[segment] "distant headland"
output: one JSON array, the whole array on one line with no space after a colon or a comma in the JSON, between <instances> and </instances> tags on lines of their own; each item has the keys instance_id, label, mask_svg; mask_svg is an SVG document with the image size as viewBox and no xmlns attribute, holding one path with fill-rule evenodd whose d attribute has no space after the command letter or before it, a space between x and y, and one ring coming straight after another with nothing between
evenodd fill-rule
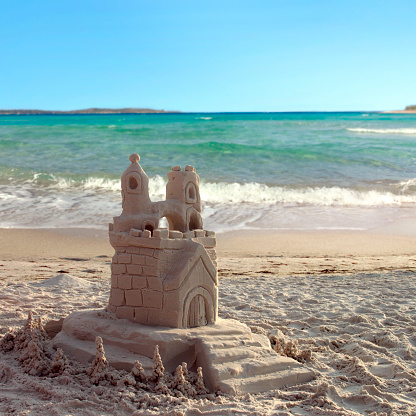
<instances>
[{"instance_id":1,"label":"distant headland","mask_svg":"<svg viewBox=\"0 0 416 416\"><path fill-rule=\"evenodd\" d=\"M384 113L391 114L389 113L402 114L415 114L416 112L416 105L409 105L403 110L394 110L383 112Z\"/></svg>"},{"instance_id":2,"label":"distant headland","mask_svg":"<svg viewBox=\"0 0 416 416\"><path fill-rule=\"evenodd\" d=\"M66 111L50 110L30 110L24 109L0 110L0 115L39 115L46 114L44 115L60 114L64 115L65 114L136 114L159 113L181 113L178 111L169 111L152 109L144 108L122 108L118 109L98 108L87 108L89 109L73 110Z\"/></svg>"}]
</instances>

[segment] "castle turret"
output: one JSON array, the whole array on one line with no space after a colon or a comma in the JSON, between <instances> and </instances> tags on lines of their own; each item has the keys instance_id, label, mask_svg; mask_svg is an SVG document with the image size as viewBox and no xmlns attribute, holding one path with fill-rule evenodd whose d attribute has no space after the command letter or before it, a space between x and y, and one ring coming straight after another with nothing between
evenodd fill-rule
<instances>
[{"instance_id":1,"label":"castle turret","mask_svg":"<svg viewBox=\"0 0 416 416\"><path fill-rule=\"evenodd\" d=\"M131 163L122 175L121 180L122 207L123 209L122 214L118 217L114 217L114 222L113 229L117 232L128 232L132 228L143 230L148 229L152 232L158 226L159 217L152 212L152 203L149 196L149 190L148 185L149 181L148 177L142 168L139 163L140 157L136 152L129 157Z\"/></svg>"},{"instance_id":2,"label":"castle turret","mask_svg":"<svg viewBox=\"0 0 416 416\"><path fill-rule=\"evenodd\" d=\"M187 165L183 171L180 166L173 167L171 171L167 173L168 178L168 182L166 186L166 200L156 204L159 211L159 215L165 217L168 221L170 229L180 231L184 233L195 230L203 229L203 223L201 213L201 202L199 188L199 177L194 167Z\"/></svg>"},{"instance_id":3,"label":"castle turret","mask_svg":"<svg viewBox=\"0 0 416 416\"><path fill-rule=\"evenodd\" d=\"M135 215L141 213L152 213L152 208L151 201L149 195L149 189L148 185L149 181L148 177L142 168L139 163L140 157L137 153L132 154L128 159L132 162L122 175L121 180L122 205L123 209L122 215Z\"/></svg>"}]
</instances>

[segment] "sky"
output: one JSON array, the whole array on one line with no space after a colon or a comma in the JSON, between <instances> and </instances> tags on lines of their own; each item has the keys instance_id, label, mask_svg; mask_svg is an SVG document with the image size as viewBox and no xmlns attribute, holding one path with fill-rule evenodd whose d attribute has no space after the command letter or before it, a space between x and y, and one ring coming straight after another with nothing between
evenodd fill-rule
<instances>
[{"instance_id":1,"label":"sky","mask_svg":"<svg viewBox=\"0 0 416 416\"><path fill-rule=\"evenodd\" d=\"M96 107L114 108L133 107L199 112L260 111L346 111L403 109L407 105L416 104L416 0L250 0L169 0L80 0L0 0L0 109L26 109L69 110Z\"/></svg>"}]
</instances>

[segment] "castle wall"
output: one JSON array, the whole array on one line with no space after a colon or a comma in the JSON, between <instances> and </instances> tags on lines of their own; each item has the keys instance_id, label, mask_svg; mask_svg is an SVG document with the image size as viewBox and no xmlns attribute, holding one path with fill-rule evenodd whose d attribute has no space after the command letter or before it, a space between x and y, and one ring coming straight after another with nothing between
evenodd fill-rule
<instances>
[{"instance_id":1,"label":"castle wall","mask_svg":"<svg viewBox=\"0 0 416 416\"><path fill-rule=\"evenodd\" d=\"M108 310L114 313L119 318L146 325L156 325L176 327L187 327L187 319L184 315L184 303L188 294L196 288L202 288L207 310L208 321L214 322L217 314L217 279L215 247L216 243L215 234L209 231L197 230L185 233L160 229L154 230L152 237L150 232L133 229L128 233L117 233L110 231L110 242L115 250L112 263L111 289Z\"/></svg>"}]
</instances>

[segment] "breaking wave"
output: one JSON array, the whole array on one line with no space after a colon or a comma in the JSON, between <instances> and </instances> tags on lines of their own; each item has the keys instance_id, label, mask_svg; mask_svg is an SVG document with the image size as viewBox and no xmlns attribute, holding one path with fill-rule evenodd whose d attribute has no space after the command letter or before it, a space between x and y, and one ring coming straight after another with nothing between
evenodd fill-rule
<instances>
[{"instance_id":1,"label":"breaking wave","mask_svg":"<svg viewBox=\"0 0 416 416\"><path fill-rule=\"evenodd\" d=\"M408 128L386 129L379 129L359 128L347 128L348 132L349 131L360 133L368 133L389 134L399 134L416 135L416 128Z\"/></svg>"},{"instance_id":2,"label":"breaking wave","mask_svg":"<svg viewBox=\"0 0 416 416\"><path fill-rule=\"evenodd\" d=\"M399 182L395 185L401 192L405 192L416 191L416 178L410 178L412 179L403 180Z\"/></svg>"},{"instance_id":3,"label":"breaking wave","mask_svg":"<svg viewBox=\"0 0 416 416\"><path fill-rule=\"evenodd\" d=\"M294 188L289 186L271 186L261 183L254 182L248 183L235 183L202 181L200 185L201 200L209 204L239 204L243 203L256 204L276 204L334 206L368 206L391 205L412 204L416 203L416 177L387 185L382 189L355 189L337 186L328 187L308 186ZM114 196L119 194L121 188L120 179L116 179L101 177L92 177L76 178L37 174L29 179L23 180L13 180L6 185L1 187L1 197L6 198L8 194L13 194L17 189L21 192L26 190L31 195L47 194L51 192L58 192L61 198L65 198L65 194L81 194L85 192L91 197L95 193L109 193ZM149 192L152 200L165 199L167 178L158 175L149 178Z\"/></svg>"},{"instance_id":4,"label":"breaking wave","mask_svg":"<svg viewBox=\"0 0 416 416\"><path fill-rule=\"evenodd\" d=\"M207 227L218 232L238 229L258 227L271 229L296 228L304 229L313 228L367 228L381 209L383 217L376 224L383 223L416 207L416 178L387 185L382 189L354 189L338 187L298 187L271 186L260 183L249 183L201 182L200 187L204 221ZM75 178L36 174L31 177L0 184L0 226L22 228L70 228L74 227L105 228L112 217L121 214L120 179L97 177ZM149 177L149 188L151 200L156 201L165 200L167 179L161 176Z\"/></svg>"},{"instance_id":5,"label":"breaking wave","mask_svg":"<svg viewBox=\"0 0 416 416\"><path fill-rule=\"evenodd\" d=\"M293 205L347 206L359 206L363 207L368 206L391 205L412 204L416 203L416 194L404 195L391 192L384 192L373 190L364 191L338 187L313 187L294 189L283 187L270 187L264 184L254 183L241 184L237 183L201 183L201 196L204 201L218 204L225 203L253 203L258 204L265 203L270 204L277 203Z\"/></svg>"}]
</instances>

